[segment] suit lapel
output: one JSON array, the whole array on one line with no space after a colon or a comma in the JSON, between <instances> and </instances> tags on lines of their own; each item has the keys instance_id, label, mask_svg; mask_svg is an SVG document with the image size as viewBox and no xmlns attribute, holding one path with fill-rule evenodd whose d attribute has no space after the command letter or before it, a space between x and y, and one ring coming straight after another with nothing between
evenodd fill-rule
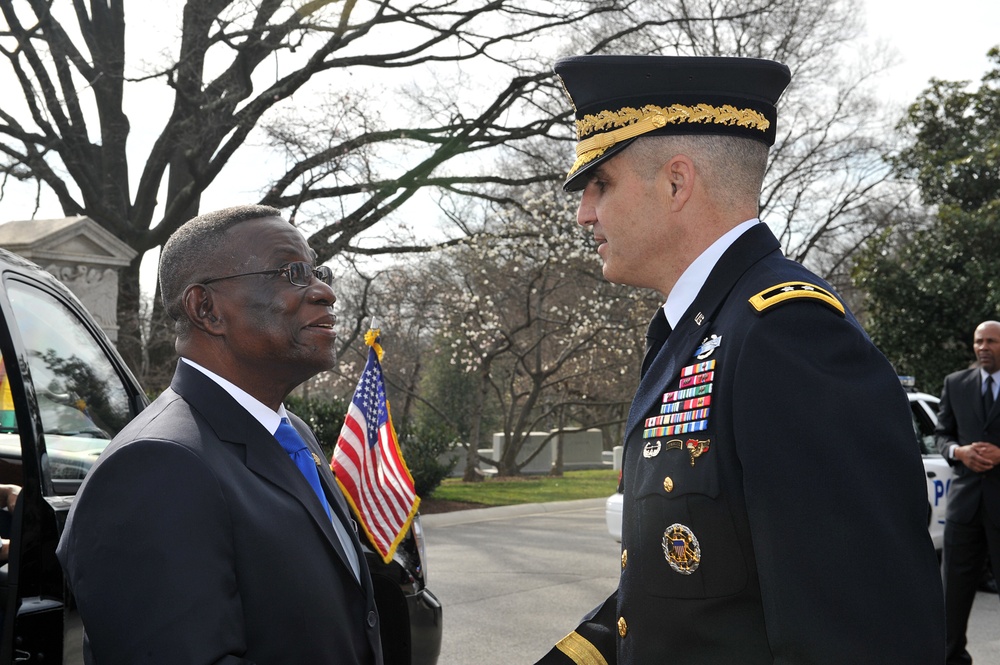
<instances>
[{"instance_id":1,"label":"suit lapel","mask_svg":"<svg viewBox=\"0 0 1000 665\"><path fill-rule=\"evenodd\" d=\"M985 429L1000 414L1000 399L994 401L994 403L989 413L985 413L984 402L984 389L982 376L979 368L970 369L966 379L969 393L969 398L973 401L975 413L982 423Z\"/></svg>"},{"instance_id":2,"label":"suit lapel","mask_svg":"<svg viewBox=\"0 0 1000 665\"><path fill-rule=\"evenodd\" d=\"M243 446L245 450L245 463L248 469L295 497L315 522L345 567L351 570L346 554L333 526L305 478L271 434L226 391L198 370L179 361L171 386L190 406L204 417L220 440ZM341 501L331 501L331 508L347 529L351 528ZM320 477L329 499L333 493L320 465ZM306 442L313 438L300 431ZM358 558L364 560L359 551Z\"/></svg>"},{"instance_id":3,"label":"suit lapel","mask_svg":"<svg viewBox=\"0 0 1000 665\"><path fill-rule=\"evenodd\" d=\"M754 264L781 246L765 224L759 223L742 234L722 255L695 299L672 332L641 380L630 409L625 432L625 442L629 439L633 431L657 405L666 387L677 380L685 362L693 358L695 350L711 330L712 320L741 276Z\"/></svg>"}]
</instances>

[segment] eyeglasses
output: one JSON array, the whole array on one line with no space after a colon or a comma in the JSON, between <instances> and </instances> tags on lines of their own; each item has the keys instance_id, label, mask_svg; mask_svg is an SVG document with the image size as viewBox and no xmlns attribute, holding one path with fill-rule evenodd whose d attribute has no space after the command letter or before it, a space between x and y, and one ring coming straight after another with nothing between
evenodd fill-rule
<instances>
[{"instance_id":1,"label":"eyeglasses","mask_svg":"<svg viewBox=\"0 0 1000 665\"><path fill-rule=\"evenodd\" d=\"M292 285L299 287L308 287L314 277L327 285L332 285L333 279L332 269L327 266L314 267L310 264L305 262L292 262L277 269L257 271L201 280L201 284L205 285L215 282L245 276L275 274L285 276Z\"/></svg>"}]
</instances>

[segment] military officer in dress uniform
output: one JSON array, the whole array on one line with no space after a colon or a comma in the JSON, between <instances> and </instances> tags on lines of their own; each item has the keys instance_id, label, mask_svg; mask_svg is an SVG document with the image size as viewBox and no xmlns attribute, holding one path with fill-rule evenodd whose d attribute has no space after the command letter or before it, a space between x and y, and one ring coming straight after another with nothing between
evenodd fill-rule
<instances>
[{"instance_id":1,"label":"military officer in dress uniform","mask_svg":"<svg viewBox=\"0 0 1000 665\"><path fill-rule=\"evenodd\" d=\"M555 68L576 108L577 156L564 188L583 191L577 221L593 233L607 280L659 290L667 299L651 321L642 375L626 425L622 486L624 501L619 589L538 662L551 664L685 665L940 664L945 656L943 603L936 558L928 533L925 483L905 395L894 371L829 284L782 254L776 237L756 216L768 152L776 137L776 102L791 78L787 66L758 59L619 56L587 56L562 59Z\"/></svg>"}]
</instances>

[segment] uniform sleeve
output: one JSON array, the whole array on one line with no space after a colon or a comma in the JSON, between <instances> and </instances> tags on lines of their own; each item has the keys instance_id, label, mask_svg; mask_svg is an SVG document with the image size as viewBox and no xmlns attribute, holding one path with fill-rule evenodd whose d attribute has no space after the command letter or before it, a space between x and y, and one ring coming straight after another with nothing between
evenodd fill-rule
<instances>
[{"instance_id":1,"label":"uniform sleeve","mask_svg":"<svg viewBox=\"0 0 1000 665\"><path fill-rule=\"evenodd\" d=\"M95 661L103 665L152 664L249 664L237 655L245 650L241 605L234 572L230 522L222 492L215 477L192 451L170 442L137 440L112 453L95 467L76 500L58 552L75 597Z\"/></svg>"},{"instance_id":2,"label":"uniform sleeve","mask_svg":"<svg viewBox=\"0 0 1000 665\"><path fill-rule=\"evenodd\" d=\"M601 605L585 616L578 628L558 642L536 665L612 665L616 663L617 607L617 590Z\"/></svg>"},{"instance_id":3,"label":"uniform sleeve","mask_svg":"<svg viewBox=\"0 0 1000 665\"><path fill-rule=\"evenodd\" d=\"M932 656L943 649L943 617L939 576L926 524L927 500L923 471L905 394L890 364L852 321L815 302L793 302L779 307L750 322L732 387L734 429L761 592L768 641L776 663L937 662Z\"/></svg>"}]
</instances>

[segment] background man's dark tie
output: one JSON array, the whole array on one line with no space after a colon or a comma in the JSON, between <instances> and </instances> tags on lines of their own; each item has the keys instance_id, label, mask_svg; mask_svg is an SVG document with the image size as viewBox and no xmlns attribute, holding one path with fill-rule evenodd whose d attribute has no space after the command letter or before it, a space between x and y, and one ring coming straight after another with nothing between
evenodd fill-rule
<instances>
[{"instance_id":1,"label":"background man's dark tie","mask_svg":"<svg viewBox=\"0 0 1000 665\"><path fill-rule=\"evenodd\" d=\"M993 406L995 399L993 389L993 376L987 375L985 382L985 388L983 396L984 414L988 416Z\"/></svg>"}]
</instances>

